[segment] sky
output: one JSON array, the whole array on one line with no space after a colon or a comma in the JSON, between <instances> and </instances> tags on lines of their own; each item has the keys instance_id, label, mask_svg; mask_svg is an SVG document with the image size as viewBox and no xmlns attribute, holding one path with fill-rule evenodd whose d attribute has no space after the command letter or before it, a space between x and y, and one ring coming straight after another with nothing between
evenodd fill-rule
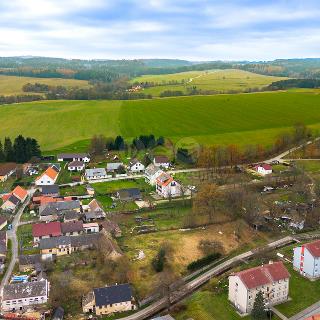
<instances>
[{"instance_id":1,"label":"sky","mask_svg":"<svg viewBox=\"0 0 320 320\"><path fill-rule=\"evenodd\" d=\"M0 56L40 56L90 59L174 58L198 61L211 60L271 60L279 58L295 58L320 57L320 0L314 0L193 0L2 0L0 4Z\"/></svg>"}]
</instances>

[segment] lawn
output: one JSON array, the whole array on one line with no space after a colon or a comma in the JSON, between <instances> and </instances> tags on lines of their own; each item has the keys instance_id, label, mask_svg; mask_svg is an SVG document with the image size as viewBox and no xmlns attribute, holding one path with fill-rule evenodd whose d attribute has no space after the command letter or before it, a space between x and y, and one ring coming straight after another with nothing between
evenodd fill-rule
<instances>
[{"instance_id":1,"label":"lawn","mask_svg":"<svg viewBox=\"0 0 320 320\"><path fill-rule=\"evenodd\" d=\"M56 78L46 78L24 77L12 76L0 75L0 95L5 95L28 94L35 94L31 92L30 93L22 91L22 88L25 84L30 83L37 83L46 84L52 86L56 86L77 87L82 88L89 87L88 81L82 80L68 79Z\"/></svg>"},{"instance_id":2,"label":"lawn","mask_svg":"<svg viewBox=\"0 0 320 320\"><path fill-rule=\"evenodd\" d=\"M191 88L195 86L199 89L204 90L212 90L220 92L225 92L230 90L243 91L250 88L260 88L270 84L272 82L285 79L283 78L261 75L241 70L213 70L199 71L185 72L173 74L157 75L144 75L133 79L132 82L154 82L159 85L154 87L143 89L144 94L151 94L154 96L159 96L162 92L167 90L187 92L187 88ZM167 84L171 81L184 81L184 84Z\"/></svg>"},{"instance_id":3,"label":"lawn","mask_svg":"<svg viewBox=\"0 0 320 320\"><path fill-rule=\"evenodd\" d=\"M62 196L76 196L87 195L87 191L85 186L83 185L78 185L74 186L71 187L69 186L67 187L63 187L59 188L60 194Z\"/></svg>"},{"instance_id":4,"label":"lawn","mask_svg":"<svg viewBox=\"0 0 320 320\"><path fill-rule=\"evenodd\" d=\"M320 129L320 114L318 110L320 95L316 94L292 92L274 92L267 93L181 97L147 100L123 101L45 101L2 106L0 113L2 124L0 128L0 136L9 136L14 137L20 134L37 138L43 150L47 151L61 149L67 150L66 146L70 146L70 150L83 149L88 145L88 140L95 134L102 134L114 137L119 134L129 140L136 136L143 134L152 134L169 138L177 145L183 144L184 139L193 140L195 145L200 144L228 144L233 143L241 145L254 144L258 143L268 145L273 142L276 135L290 128L297 122L302 122L314 129ZM47 125L47 119L50 119L50 126Z\"/></svg>"}]
</instances>

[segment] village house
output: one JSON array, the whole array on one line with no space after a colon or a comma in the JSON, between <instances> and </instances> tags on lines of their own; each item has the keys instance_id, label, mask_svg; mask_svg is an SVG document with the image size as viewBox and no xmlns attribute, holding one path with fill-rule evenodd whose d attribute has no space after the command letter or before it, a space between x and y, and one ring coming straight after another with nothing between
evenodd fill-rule
<instances>
[{"instance_id":1,"label":"village house","mask_svg":"<svg viewBox=\"0 0 320 320\"><path fill-rule=\"evenodd\" d=\"M0 231L0 269L2 270L6 259L7 251L7 235L6 231Z\"/></svg>"},{"instance_id":2,"label":"village house","mask_svg":"<svg viewBox=\"0 0 320 320\"><path fill-rule=\"evenodd\" d=\"M43 196L50 197L58 197L59 195L59 186L56 184L52 184L54 185L45 185L41 187L41 193Z\"/></svg>"},{"instance_id":3,"label":"village house","mask_svg":"<svg viewBox=\"0 0 320 320\"><path fill-rule=\"evenodd\" d=\"M151 164L146 168L145 173L145 181L151 185L155 185L156 183L156 179L163 173L164 173L160 168L159 166L155 166L154 164Z\"/></svg>"},{"instance_id":4,"label":"village house","mask_svg":"<svg viewBox=\"0 0 320 320\"><path fill-rule=\"evenodd\" d=\"M66 161L66 162L79 161L86 163L89 163L91 159L89 155L86 153L65 153L61 154L58 154L57 159L59 162Z\"/></svg>"},{"instance_id":5,"label":"village house","mask_svg":"<svg viewBox=\"0 0 320 320\"><path fill-rule=\"evenodd\" d=\"M81 221L72 221L68 222L65 222L61 223L61 233L65 236L76 236L81 234L84 230L83 222Z\"/></svg>"},{"instance_id":6,"label":"village house","mask_svg":"<svg viewBox=\"0 0 320 320\"><path fill-rule=\"evenodd\" d=\"M107 315L113 313L135 310L136 306L135 300L133 296L131 288L129 284L119 284L100 288L96 288L83 297L82 305L84 313L94 313L97 315Z\"/></svg>"},{"instance_id":7,"label":"village house","mask_svg":"<svg viewBox=\"0 0 320 320\"><path fill-rule=\"evenodd\" d=\"M15 173L17 169L17 165L14 163L3 163L5 164L0 164L0 182L4 182L7 181L8 178Z\"/></svg>"},{"instance_id":8,"label":"village house","mask_svg":"<svg viewBox=\"0 0 320 320\"><path fill-rule=\"evenodd\" d=\"M169 169L169 168L171 165L170 161L167 156L161 155L157 156L155 156L153 160L153 164L156 166L161 167L159 168Z\"/></svg>"},{"instance_id":9,"label":"village house","mask_svg":"<svg viewBox=\"0 0 320 320\"><path fill-rule=\"evenodd\" d=\"M124 168L124 164L121 162L116 162L112 163L107 163L107 167L106 168L107 172L112 173L113 173L117 171L122 168Z\"/></svg>"},{"instance_id":10,"label":"village house","mask_svg":"<svg viewBox=\"0 0 320 320\"><path fill-rule=\"evenodd\" d=\"M35 183L38 186L47 185L51 185L55 184L59 174L59 170L54 166L50 166L38 177L36 178Z\"/></svg>"},{"instance_id":11,"label":"village house","mask_svg":"<svg viewBox=\"0 0 320 320\"><path fill-rule=\"evenodd\" d=\"M86 169L85 172L85 176L87 180L94 180L105 179L111 177L110 175L107 175L106 169L102 168L96 168L92 169Z\"/></svg>"},{"instance_id":12,"label":"village house","mask_svg":"<svg viewBox=\"0 0 320 320\"><path fill-rule=\"evenodd\" d=\"M253 168L257 173L262 175L263 176L267 175L272 173L272 166L268 164L259 164L253 167Z\"/></svg>"},{"instance_id":13,"label":"village house","mask_svg":"<svg viewBox=\"0 0 320 320\"><path fill-rule=\"evenodd\" d=\"M139 160L135 159L134 159L129 162L128 168L130 172L135 173L144 172L145 168L144 164L142 164Z\"/></svg>"},{"instance_id":14,"label":"village house","mask_svg":"<svg viewBox=\"0 0 320 320\"><path fill-rule=\"evenodd\" d=\"M10 284L4 286L3 291L1 306L3 311L17 311L26 309L31 306L35 305L44 304L48 302L49 294L49 283L45 278L39 281L29 282Z\"/></svg>"},{"instance_id":15,"label":"village house","mask_svg":"<svg viewBox=\"0 0 320 320\"><path fill-rule=\"evenodd\" d=\"M59 201L46 203L40 206L39 209L39 217L41 221L53 221L58 219L58 217L63 216L64 213L71 210L80 213L81 209L81 204L79 200L72 200L70 201Z\"/></svg>"},{"instance_id":16,"label":"village house","mask_svg":"<svg viewBox=\"0 0 320 320\"><path fill-rule=\"evenodd\" d=\"M57 222L41 223L33 224L32 227L32 234L34 239L34 243L37 243L42 239L54 237L58 237L62 235L60 222L56 221Z\"/></svg>"},{"instance_id":17,"label":"village house","mask_svg":"<svg viewBox=\"0 0 320 320\"><path fill-rule=\"evenodd\" d=\"M304 244L298 247L294 248L293 267L297 271L302 275L306 277L311 279L315 279L320 278L320 240L317 240L310 243Z\"/></svg>"},{"instance_id":18,"label":"village house","mask_svg":"<svg viewBox=\"0 0 320 320\"><path fill-rule=\"evenodd\" d=\"M65 211L64 214L64 222L76 221L79 220L80 216L80 215L77 211L71 210L67 211Z\"/></svg>"},{"instance_id":19,"label":"village house","mask_svg":"<svg viewBox=\"0 0 320 320\"><path fill-rule=\"evenodd\" d=\"M83 223L83 228L84 232L88 234L93 233L98 233L99 231L99 227L98 223L85 223L84 225Z\"/></svg>"},{"instance_id":20,"label":"village house","mask_svg":"<svg viewBox=\"0 0 320 320\"><path fill-rule=\"evenodd\" d=\"M25 272L34 271L32 270L40 271L43 269L42 266L42 261L41 254L34 254L30 255L20 255L18 259L19 265L19 271L21 272Z\"/></svg>"},{"instance_id":21,"label":"village house","mask_svg":"<svg viewBox=\"0 0 320 320\"><path fill-rule=\"evenodd\" d=\"M68 169L69 171L80 172L84 170L85 168L85 163L82 161L73 161L68 164Z\"/></svg>"},{"instance_id":22,"label":"village house","mask_svg":"<svg viewBox=\"0 0 320 320\"><path fill-rule=\"evenodd\" d=\"M173 179L168 173L162 173L156 180L156 192L161 196L165 198L172 197L176 197L181 195L181 188L180 184Z\"/></svg>"},{"instance_id":23,"label":"village house","mask_svg":"<svg viewBox=\"0 0 320 320\"><path fill-rule=\"evenodd\" d=\"M23 188L19 186L18 186L10 193L6 194L2 196L3 203L1 207L2 210L7 211L14 211L20 203L23 203L26 199L28 195L28 192Z\"/></svg>"},{"instance_id":24,"label":"village house","mask_svg":"<svg viewBox=\"0 0 320 320\"><path fill-rule=\"evenodd\" d=\"M105 218L106 217L106 213L104 211L101 207L96 199L93 199L87 206L83 206L84 214L84 220L87 222L91 222L95 220L100 220Z\"/></svg>"},{"instance_id":25,"label":"village house","mask_svg":"<svg viewBox=\"0 0 320 320\"><path fill-rule=\"evenodd\" d=\"M75 236L62 236L51 238L41 239L39 243L40 252L43 260L52 260L59 256L72 254L75 251L88 249L96 246L102 235L98 233L93 234L86 234Z\"/></svg>"},{"instance_id":26,"label":"village house","mask_svg":"<svg viewBox=\"0 0 320 320\"><path fill-rule=\"evenodd\" d=\"M132 201L139 200L142 198L140 190L137 188L126 188L128 189L124 189L118 190L116 195L119 200L124 201Z\"/></svg>"},{"instance_id":27,"label":"village house","mask_svg":"<svg viewBox=\"0 0 320 320\"><path fill-rule=\"evenodd\" d=\"M257 293L261 291L265 300L266 306L271 306L285 302L288 298L289 286L289 281L290 275L282 262L270 262L269 264L241 271L233 274L229 276L229 299L238 311L243 314L251 313Z\"/></svg>"},{"instance_id":28,"label":"village house","mask_svg":"<svg viewBox=\"0 0 320 320\"><path fill-rule=\"evenodd\" d=\"M4 216L0 216L0 230L4 229L7 225L7 218Z\"/></svg>"}]
</instances>

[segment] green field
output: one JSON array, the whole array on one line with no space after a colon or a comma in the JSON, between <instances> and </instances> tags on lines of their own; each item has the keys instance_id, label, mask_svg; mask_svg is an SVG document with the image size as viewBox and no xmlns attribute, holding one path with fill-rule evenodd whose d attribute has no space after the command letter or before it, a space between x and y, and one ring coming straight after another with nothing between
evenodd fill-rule
<instances>
[{"instance_id":1,"label":"green field","mask_svg":"<svg viewBox=\"0 0 320 320\"><path fill-rule=\"evenodd\" d=\"M187 92L187 88L195 86L199 89L204 90L212 90L222 92L226 92L230 90L242 91L254 88L260 88L268 85L275 81L283 80L284 78L268 76L262 75L240 70L231 69L229 70L217 70L197 71L177 73L173 74L155 75L144 75L133 79L132 82L154 82L159 85L154 87L143 89L144 94L151 94L154 96L159 96L161 92L168 90ZM169 84L170 81L184 81L184 84Z\"/></svg>"},{"instance_id":2,"label":"green field","mask_svg":"<svg viewBox=\"0 0 320 320\"><path fill-rule=\"evenodd\" d=\"M0 95L8 95L25 94L29 93L23 92L22 88L25 84L30 83L39 83L54 86L78 87L81 88L88 87L89 85L87 81L81 80L70 79L50 78L44 78L26 77L10 76L0 75ZM33 94L32 92L28 94Z\"/></svg>"},{"instance_id":3,"label":"green field","mask_svg":"<svg viewBox=\"0 0 320 320\"><path fill-rule=\"evenodd\" d=\"M292 127L296 122L302 122L314 129L320 129L320 96L316 93L275 92L267 93L183 97L147 100L118 101L46 101L0 106L0 113L1 122L0 131L0 137L9 136L13 137L22 134L38 138L43 150L52 150L60 148L67 150L66 146L71 145L70 151L83 148L88 145L88 140L95 134L102 134L115 137L118 133L129 139L138 135L152 133L156 136L163 136L183 145L184 141L205 144L222 144L235 143L241 145L260 143L266 145L272 142L277 134Z\"/></svg>"}]
</instances>

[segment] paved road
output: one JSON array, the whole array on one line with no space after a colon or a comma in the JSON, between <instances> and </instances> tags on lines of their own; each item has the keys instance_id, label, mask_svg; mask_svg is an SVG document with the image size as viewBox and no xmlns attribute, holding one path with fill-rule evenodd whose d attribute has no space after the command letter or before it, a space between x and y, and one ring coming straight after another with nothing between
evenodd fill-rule
<instances>
[{"instance_id":1,"label":"paved road","mask_svg":"<svg viewBox=\"0 0 320 320\"><path fill-rule=\"evenodd\" d=\"M28 196L24 203L23 204L16 213L12 223L12 229L7 231L8 240L9 239L10 239L12 243L12 257L8 267L0 285L0 293L2 293L3 288L8 282L18 258L18 244L17 233L17 229L19 225L21 216L22 215L25 208L28 204L30 200L30 199L35 191L35 189L31 189L29 190L28 191Z\"/></svg>"},{"instance_id":2,"label":"paved road","mask_svg":"<svg viewBox=\"0 0 320 320\"><path fill-rule=\"evenodd\" d=\"M319 314L320 314L320 301L317 302L304 310L289 318L289 320L303 320L314 315Z\"/></svg>"}]
</instances>

